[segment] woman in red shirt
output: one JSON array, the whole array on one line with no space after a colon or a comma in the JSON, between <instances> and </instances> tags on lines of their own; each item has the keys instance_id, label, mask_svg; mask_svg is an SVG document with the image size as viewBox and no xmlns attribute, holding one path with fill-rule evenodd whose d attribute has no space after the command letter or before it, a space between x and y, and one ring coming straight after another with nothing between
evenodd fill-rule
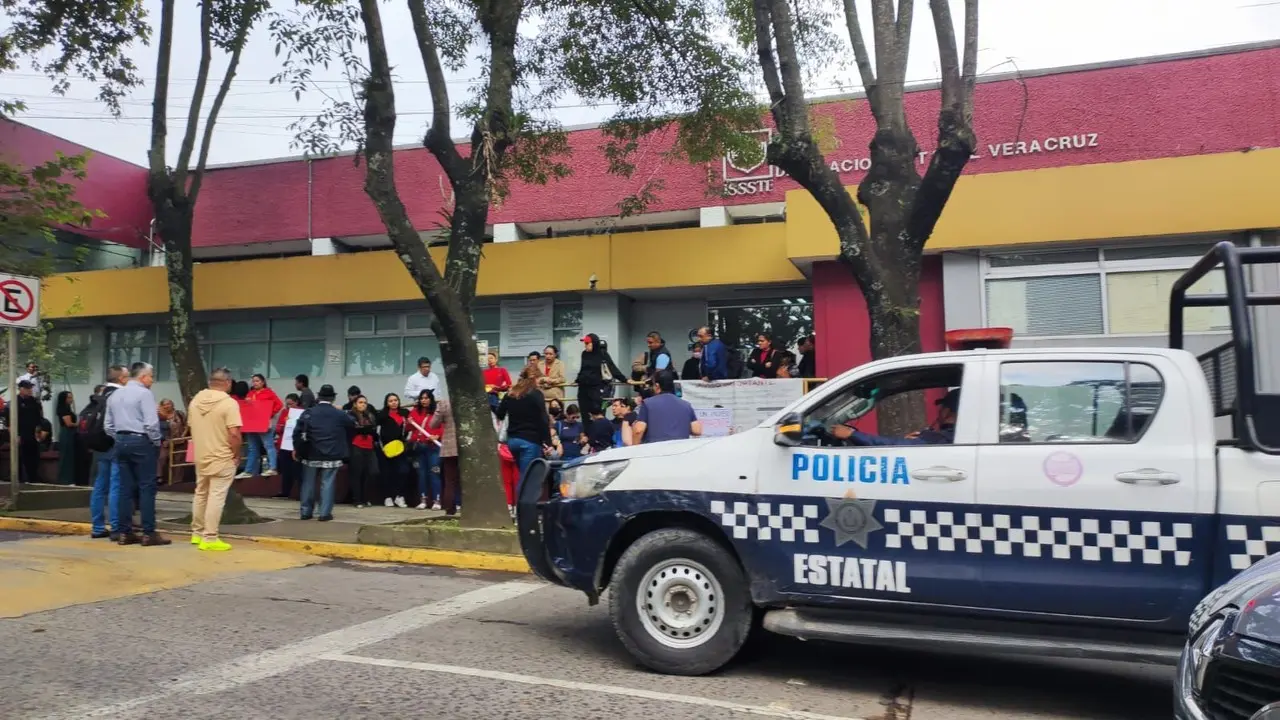
<instances>
[{"instance_id":1,"label":"woman in red shirt","mask_svg":"<svg viewBox=\"0 0 1280 720\"><path fill-rule=\"evenodd\" d=\"M417 509L428 509L441 510L442 480L440 470L441 439L444 432L444 426L431 427L436 414L437 404L433 393L429 390L422 390L406 421L407 442L412 449L412 458L416 465L420 500Z\"/></svg>"},{"instance_id":2,"label":"woman in red shirt","mask_svg":"<svg viewBox=\"0 0 1280 720\"><path fill-rule=\"evenodd\" d=\"M489 398L491 409L496 409L500 398L500 394L504 393L512 387L512 379L507 369L498 365L499 358L497 352L489 352L487 356L488 366L483 371L484 380Z\"/></svg>"},{"instance_id":3,"label":"woman in red shirt","mask_svg":"<svg viewBox=\"0 0 1280 720\"><path fill-rule=\"evenodd\" d=\"M355 398L350 413L355 422L355 426L348 470L348 480L350 484L353 506L358 508L371 506L370 499L375 493L375 478L377 467L374 449L378 424L377 419L365 396L361 395Z\"/></svg>"},{"instance_id":4,"label":"woman in red shirt","mask_svg":"<svg viewBox=\"0 0 1280 720\"><path fill-rule=\"evenodd\" d=\"M272 420L285 406L276 393L267 386L265 377L261 374L254 374L251 379L250 388L246 395L246 405L242 405L242 432L246 437L248 448L245 471L240 477L249 477L256 474L261 466L261 454L265 453L267 461L267 469L262 472L263 477L277 475L277 455L275 441L275 430Z\"/></svg>"}]
</instances>

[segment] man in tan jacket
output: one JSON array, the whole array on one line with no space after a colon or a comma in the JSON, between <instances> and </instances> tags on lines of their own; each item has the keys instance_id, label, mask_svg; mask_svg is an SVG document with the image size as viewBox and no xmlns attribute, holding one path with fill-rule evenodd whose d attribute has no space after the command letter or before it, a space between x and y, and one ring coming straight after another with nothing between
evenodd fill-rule
<instances>
[{"instance_id":1,"label":"man in tan jacket","mask_svg":"<svg viewBox=\"0 0 1280 720\"><path fill-rule=\"evenodd\" d=\"M219 526L226 499L234 478L239 450L242 444L241 427L242 423L238 403L227 393L233 383L230 372L224 368L217 368L209 375L208 388L199 392L191 401L188 408L196 472L196 487L193 498L191 543L204 551L226 551L232 547L218 537Z\"/></svg>"}]
</instances>

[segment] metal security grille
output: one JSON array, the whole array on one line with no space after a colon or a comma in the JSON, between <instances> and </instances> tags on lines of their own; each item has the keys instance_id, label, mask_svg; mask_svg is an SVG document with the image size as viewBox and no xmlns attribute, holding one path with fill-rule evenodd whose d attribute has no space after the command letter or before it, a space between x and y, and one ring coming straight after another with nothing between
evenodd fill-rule
<instances>
[{"instance_id":1,"label":"metal security grille","mask_svg":"<svg viewBox=\"0 0 1280 720\"><path fill-rule=\"evenodd\" d=\"M1198 359L1208 383L1215 417L1230 415L1234 413L1237 401L1238 391L1234 341L1230 341L1202 355Z\"/></svg>"}]
</instances>

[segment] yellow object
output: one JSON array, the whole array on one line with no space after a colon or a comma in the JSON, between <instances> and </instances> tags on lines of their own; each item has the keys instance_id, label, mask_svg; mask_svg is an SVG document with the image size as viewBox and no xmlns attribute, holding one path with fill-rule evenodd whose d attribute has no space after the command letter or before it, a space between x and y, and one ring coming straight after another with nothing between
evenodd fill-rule
<instances>
[{"instance_id":1,"label":"yellow object","mask_svg":"<svg viewBox=\"0 0 1280 720\"><path fill-rule=\"evenodd\" d=\"M199 550L204 551L215 551L219 552L231 550L231 545L219 539L211 542L201 542L198 547Z\"/></svg>"},{"instance_id":2,"label":"yellow object","mask_svg":"<svg viewBox=\"0 0 1280 720\"><path fill-rule=\"evenodd\" d=\"M394 458L403 454L405 447L403 442L399 440L393 440L383 445L383 454L388 458Z\"/></svg>"},{"instance_id":3,"label":"yellow object","mask_svg":"<svg viewBox=\"0 0 1280 720\"><path fill-rule=\"evenodd\" d=\"M203 539L200 535L196 534L192 534L190 541L191 545L199 545L203 543Z\"/></svg>"}]
</instances>

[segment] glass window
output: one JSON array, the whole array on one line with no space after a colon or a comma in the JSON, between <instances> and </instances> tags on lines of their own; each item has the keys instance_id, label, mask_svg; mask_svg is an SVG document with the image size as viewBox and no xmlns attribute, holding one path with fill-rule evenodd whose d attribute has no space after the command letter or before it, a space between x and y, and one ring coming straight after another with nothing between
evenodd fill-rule
<instances>
[{"instance_id":1,"label":"glass window","mask_svg":"<svg viewBox=\"0 0 1280 720\"><path fill-rule=\"evenodd\" d=\"M1001 364L1000 442L1067 443L1134 442L1139 439L1158 409L1163 391L1162 378L1155 369L1147 365L1113 362L1018 362Z\"/></svg>"},{"instance_id":2,"label":"glass window","mask_svg":"<svg viewBox=\"0 0 1280 720\"><path fill-rule=\"evenodd\" d=\"M90 340L88 331L75 331L68 330L51 332L48 337L48 346L54 357L54 370L56 370L56 378L66 383L86 384L90 382L89 353Z\"/></svg>"},{"instance_id":3,"label":"glass window","mask_svg":"<svg viewBox=\"0 0 1280 720\"><path fill-rule=\"evenodd\" d=\"M554 306L554 328L558 330L562 329L571 330L580 330L582 326L583 311L581 302L557 302Z\"/></svg>"},{"instance_id":4,"label":"glass window","mask_svg":"<svg viewBox=\"0 0 1280 720\"><path fill-rule=\"evenodd\" d=\"M938 420L938 401L946 397L953 390L958 391L963 382L964 365L938 365L886 372L851 384L817 406L805 412L804 425L826 428L837 425L844 425L859 430L874 432L875 428L860 420L879 407L900 403L926 408L931 418ZM826 432L807 431L802 443L808 445L841 445ZM932 445L953 442L957 421L950 426L949 436L945 425L939 423L937 430L942 434L925 437ZM967 423L975 420L965 417Z\"/></svg>"},{"instance_id":5,"label":"glass window","mask_svg":"<svg viewBox=\"0 0 1280 720\"><path fill-rule=\"evenodd\" d=\"M107 334L106 364L128 366L135 362L147 362L155 367L155 377L157 381L171 381L174 377L173 369L167 344L167 330L155 325L128 328L114 328L109 330ZM86 355L85 367L88 367Z\"/></svg>"},{"instance_id":6,"label":"glass window","mask_svg":"<svg viewBox=\"0 0 1280 720\"><path fill-rule=\"evenodd\" d=\"M434 336L410 336L404 338L403 361L402 370L406 375L416 369L419 357L427 357L432 361L433 371L441 375L444 371L439 367L441 362L440 347L438 342Z\"/></svg>"},{"instance_id":7,"label":"glass window","mask_svg":"<svg viewBox=\"0 0 1280 720\"><path fill-rule=\"evenodd\" d=\"M108 334L108 345L113 347L120 346L156 345L158 340L158 329L155 325L146 327L113 329Z\"/></svg>"},{"instance_id":8,"label":"glass window","mask_svg":"<svg viewBox=\"0 0 1280 720\"><path fill-rule=\"evenodd\" d=\"M399 333L401 329L401 322L402 314L398 313L379 313L374 316L374 331L379 334L392 333Z\"/></svg>"},{"instance_id":9,"label":"glass window","mask_svg":"<svg viewBox=\"0 0 1280 720\"><path fill-rule=\"evenodd\" d=\"M1081 249L1060 251L992 254L987 256L990 267L996 268L1084 263L1097 263L1099 259L1098 249Z\"/></svg>"},{"instance_id":10,"label":"glass window","mask_svg":"<svg viewBox=\"0 0 1280 720\"><path fill-rule=\"evenodd\" d=\"M731 349L747 352L755 346L756 336L763 332L771 336L774 346L781 349L791 347L801 338L813 333L813 311L811 301L807 298L784 298L771 300L762 300L754 304L712 304L709 308L709 323L714 329L718 337Z\"/></svg>"},{"instance_id":11,"label":"glass window","mask_svg":"<svg viewBox=\"0 0 1280 720\"><path fill-rule=\"evenodd\" d=\"M396 375L401 373L402 347L400 338L349 338L346 342L345 374L351 376L368 375Z\"/></svg>"},{"instance_id":12,"label":"glass window","mask_svg":"<svg viewBox=\"0 0 1280 720\"><path fill-rule=\"evenodd\" d=\"M473 307L472 312L474 329L477 334L484 333L496 333L500 332L501 322L501 311L499 306L485 306L483 307Z\"/></svg>"},{"instance_id":13,"label":"glass window","mask_svg":"<svg viewBox=\"0 0 1280 720\"><path fill-rule=\"evenodd\" d=\"M346 317L346 330L348 334L361 333L371 333L374 329L374 318L370 315L351 315Z\"/></svg>"},{"instance_id":14,"label":"glass window","mask_svg":"<svg viewBox=\"0 0 1280 720\"><path fill-rule=\"evenodd\" d=\"M1040 336L1087 335L1104 333L1100 274L1082 275L1052 276L988 280L986 286L987 319L990 326L1013 328L1016 335Z\"/></svg>"},{"instance_id":15,"label":"glass window","mask_svg":"<svg viewBox=\"0 0 1280 720\"><path fill-rule=\"evenodd\" d=\"M1183 271L1107 272L1108 314L1110 333L1160 333L1168 331L1169 303L1173 283L1182 275ZM1185 331L1192 332L1229 331L1231 326L1227 307L1188 308L1184 315ZM1207 275L1189 289L1188 295L1226 294L1225 274L1219 268Z\"/></svg>"},{"instance_id":16,"label":"glass window","mask_svg":"<svg viewBox=\"0 0 1280 720\"><path fill-rule=\"evenodd\" d=\"M311 378L322 377L325 363L325 340L310 340L280 341L272 340L270 347L270 358L268 378L292 378L299 374L306 374Z\"/></svg>"},{"instance_id":17,"label":"glass window","mask_svg":"<svg viewBox=\"0 0 1280 720\"><path fill-rule=\"evenodd\" d=\"M271 340L323 339L325 333L323 319L311 318L301 318L299 319L284 319L271 321Z\"/></svg>"},{"instance_id":18,"label":"glass window","mask_svg":"<svg viewBox=\"0 0 1280 720\"><path fill-rule=\"evenodd\" d=\"M269 326L267 322L259 321L245 321L241 322L232 322L212 323L207 326L207 337L209 341L214 342L233 341L231 342L264 340L268 339Z\"/></svg>"},{"instance_id":19,"label":"glass window","mask_svg":"<svg viewBox=\"0 0 1280 720\"><path fill-rule=\"evenodd\" d=\"M241 379L246 379L255 374L266 374L268 370L268 342L248 342L246 343L220 343L212 345L211 361L212 367L224 367L231 371L234 378Z\"/></svg>"},{"instance_id":20,"label":"glass window","mask_svg":"<svg viewBox=\"0 0 1280 720\"><path fill-rule=\"evenodd\" d=\"M405 316L406 326L406 330L410 331L419 330L431 331L431 321L432 317L430 313L422 312L424 313L410 313Z\"/></svg>"}]
</instances>

